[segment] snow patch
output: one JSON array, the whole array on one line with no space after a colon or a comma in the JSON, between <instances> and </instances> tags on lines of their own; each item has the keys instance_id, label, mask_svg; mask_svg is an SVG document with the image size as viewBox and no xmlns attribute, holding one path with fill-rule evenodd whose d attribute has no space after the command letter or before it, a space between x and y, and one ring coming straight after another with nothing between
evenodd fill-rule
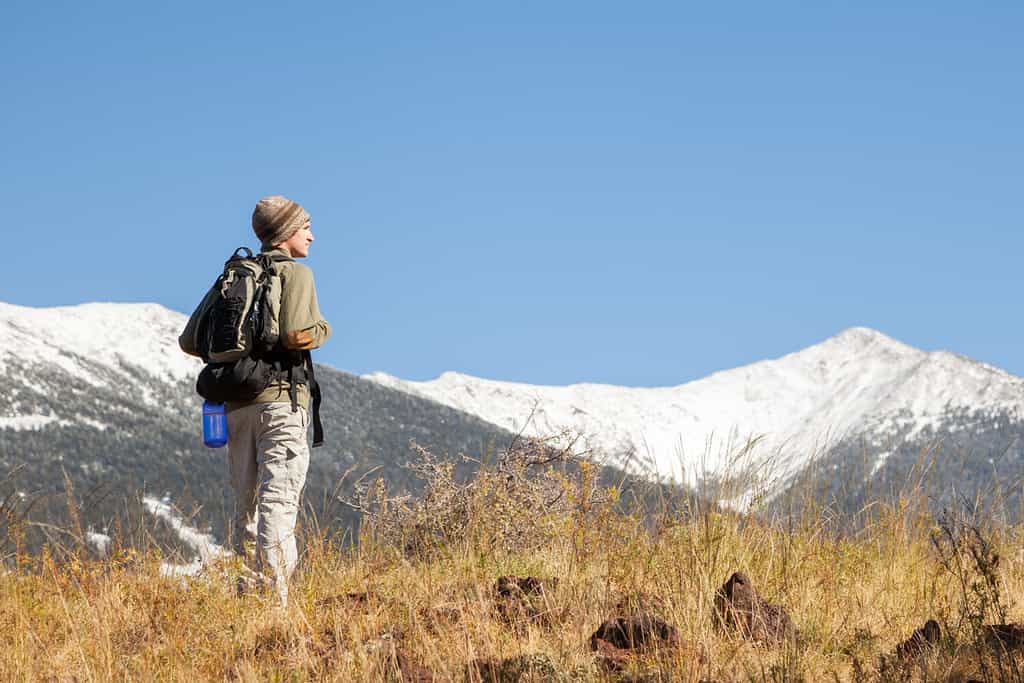
<instances>
[{"instance_id":1,"label":"snow patch","mask_svg":"<svg viewBox=\"0 0 1024 683\"><path fill-rule=\"evenodd\" d=\"M108 553L111 542L110 535L90 530L86 532L86 540L91 545L102 555L106 555Z\"/></svg>"},{"instance_id":2,"label":"snow patch","mask_svg":"<svg viewBox=\"0 0 1024 683\"><path fill-rule=\"evenodd\" d=\"M4 416L0 417L0 429L8 429L16 431L27 430L38 430L50 424L67 424L54 415L48 415L31 414L27 415Z\"/></svg>"},{"instance_id":3,"label":"snow patch","mask_svg":"<svg viewBox=\"0 0 1024 683\"><path fill-rule=\"evenodd\" d=\"M887 459L892 455L892 451L883 451L876 456L876 460L873 464L870 474L870 476L874 476L884 465Z\"/></svg>"},{"instance_id":4,"label":"snow patch","mask_svg":"<svg viewBox=\"0 0 1024 683\"><path fill-rule=\"evenodd\" d=\"M216 543L213 536L199 531L187 523L183 516L172 506L168 498L160 499L153 497L143 497L143 505L149 513L169 524L181 541L194 550L199 555L187 564L179 564L164 562L161 566L161 574L167 576L196 576L210 561L223 557L228 557L231 553Z\"/></svg>"},{"instance_id":5,"label":"snow patch","mask_svg":"<svg viewBox=\"0 0 1024 683\"><path fill-rule=\"evenodd\" d=\"M74 419L75 422L92 428L101 431L107 431L108 425L104 423L97 420L79 415L76 415Z\"/></svg>"}]
</instances>

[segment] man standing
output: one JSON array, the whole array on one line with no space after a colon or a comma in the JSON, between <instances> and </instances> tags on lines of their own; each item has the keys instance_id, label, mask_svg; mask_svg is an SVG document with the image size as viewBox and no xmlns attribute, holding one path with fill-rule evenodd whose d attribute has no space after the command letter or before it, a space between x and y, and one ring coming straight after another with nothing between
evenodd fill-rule
<instances>
[{"instance_id":1,"label":"man standing","mask_svg":"<svg viewBox=\"0 0 1024 683\"><path fill-rule=\"evenodd\" d=\"M288 581L298 561L295 527L310 456L306 435L310 422L312 367L309 351L322 345L332 331L320 312L311 268L292 259L307 257L313 238L309 214L297 203L282 196L267 196L257 203L251 221L263 253L275 258L281 286L279 346L263 360L271 361L280 372L254 400L227 403L229 473L235 497L234 550L256 568L256 582L276 588L282 605L287 605ZM197 355L186 341L198 321L191 320L180 340L184 351ZM243 590L250 581L242 577L238 587ZM255 558L248 547L255 543Z\"/></svg>"}]
</instances>

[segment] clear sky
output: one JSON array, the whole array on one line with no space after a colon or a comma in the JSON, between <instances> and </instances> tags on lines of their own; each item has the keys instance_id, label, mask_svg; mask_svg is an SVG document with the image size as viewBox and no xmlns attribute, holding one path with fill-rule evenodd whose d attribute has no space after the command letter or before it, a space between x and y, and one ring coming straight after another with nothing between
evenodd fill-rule
<instances>
[{"instance_id":1,"label":"clear sky","mask_svg":"<svg viewBox=\"0 0 1024 683\"><path fill-rule=\"evenodd\" d=\"M153 301L189 313L234 247L253 242L248 218L258 197L283 192L311 211L316 239L311 255L322 307L335 332L317 359L356 373L379 370L422 380L449 369L499 379L556 384L584 381L665 386L807 346L854 325L867 325L920 348L953 350L1024 375L1024 2L459 2L331 3L284 6L277 3L41 3L5 2L0 30L0 203L6 252L0 276L0 301L37 307L95 301Z\"/></svg>"}]
</instances>

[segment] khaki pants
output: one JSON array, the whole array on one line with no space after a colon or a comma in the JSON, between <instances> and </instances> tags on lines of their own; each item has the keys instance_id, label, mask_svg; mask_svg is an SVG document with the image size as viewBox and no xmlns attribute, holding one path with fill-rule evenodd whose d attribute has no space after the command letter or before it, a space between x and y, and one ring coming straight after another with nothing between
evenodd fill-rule
<instances>
[{"instance_id":1,"label":"khaki pants","mask_svg":"<svg viewBox=\"0 0 1024 683\"><path fill-rule=\"evenodd\" d=\"M308 412L302 406L294 413L290 403L258 403L231 410L227 415L229 440L228 445L229 472L235 497L234 536L233 550L244 557L260 578L276 588L283 605L287 603L287 583L297 563L297 548L294 534L301 493L305 482L310 456L306 437L309 420ZM246 547L255 541L255 557Z\"/></svg>"}]
</instances>

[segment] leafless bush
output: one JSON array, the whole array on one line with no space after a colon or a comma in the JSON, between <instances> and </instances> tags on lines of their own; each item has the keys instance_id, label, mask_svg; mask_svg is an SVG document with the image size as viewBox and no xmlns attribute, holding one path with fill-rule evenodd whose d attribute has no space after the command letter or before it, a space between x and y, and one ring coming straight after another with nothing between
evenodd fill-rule
<instances>
[{"instance_id":1,"label":"leafless bush","mask_svg":"<svg viewBox=\"0 0 1024 683\"><path fill-rule=\"evenodd\" d=\"M1005 602L998 572L1000 557L991 534L976 519L969 505L965 504L966 510L946 509L938 516L937 523L931 534L931 543L941 566L956 579L960 590L960 607L961 623L957 625L957 631L967 624L975 633L988 621L1005 622L1007 617L1008 607Z\"/></svg>"},{"instance_id":2,"label":"leafless bush","mask_svg":"<svg viewBox=\"0 0 1024 683\"><path fill-rule=\"evenodd\" d=\"M391 495L382 478L357 481L352 497L345 502L362 514L362 537L400 550L407 556L422 556L448 552L467 545L480 549L513 552L538 547L552 540L575 515L585 514L610 498L598 483L597 468L574 449L578 440L568 433L548 438L516 437L507 449L500 452L493 463L487 463L462 455L462 459L478 466L475 475L466 481L458 481L453 462L441 460L424 447L411 442L416 458L406 466L423 484L422 496Z\"/></svg>"},{"instance_id":3,"label":"leafless bush","mask_svg":"<svg viewBox=\"0 0 1024 683\"><path fill-rule=\"evenodd\" d=\"M1024 682L1024 672L1021 668L1019 658L1007 651L1006 644L996 637L994 642L990 635L1007 625L1009 610L1000 570L1001 557L998 548L998 531L977 519L977 509L968 501L963 501L963 510L947 508L939 517L931 535L931 541L941 567L953 577L959 593L959 621L956 631L966 631L973 645L975 664L986 680Z\"/></svg>"}]
</instances>

